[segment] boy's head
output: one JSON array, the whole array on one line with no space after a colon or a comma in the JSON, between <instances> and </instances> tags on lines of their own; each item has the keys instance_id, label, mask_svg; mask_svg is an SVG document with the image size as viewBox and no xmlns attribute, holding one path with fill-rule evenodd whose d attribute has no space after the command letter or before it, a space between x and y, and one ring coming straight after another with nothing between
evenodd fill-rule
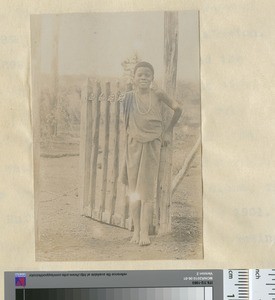
<instances>
[{"instance_id":1,"label":"boy's head","mask_svg":"<svg viewBox=\"0 0 275 300\"><path fill-rule=\"evenodd\" d=\"M154 70L153 66L149 63L145 61L144 61L137 63L134 69L134 76L136 73L137 69L143 67L143 68L147 68L151 70L153 77L154 75Z\"/></svg>"},{"instance_id":2,"label":"boy's head","mask_svg":"<svg viewBox=\"0 0 275 300\"><path fill-rule=\"evenodd\" d=\"M135 66L134 71L134 83L137 88L144 89L148 89L150 86L154 78L154 71L153 67L150 63L146 62L140 62Z\"/></svg>"}]
</instances>

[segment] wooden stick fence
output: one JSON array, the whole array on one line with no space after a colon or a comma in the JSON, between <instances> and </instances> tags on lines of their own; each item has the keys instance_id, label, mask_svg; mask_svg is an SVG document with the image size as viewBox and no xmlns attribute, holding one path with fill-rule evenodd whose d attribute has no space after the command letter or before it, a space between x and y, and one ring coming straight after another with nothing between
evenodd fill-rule
<instances>
[{"instance_id":1,"label":"wooden stick fence","mask_svg":"<svg viewBox=\"0 0 275 300\"><path fill-rule=\"evenodd\" d=\"M110 81L106 83L104 92L102 92L101 84L98 81L93 88L91 81L87 80L82 88L81 103L81 133L80 156L80 183L79 183L82 214L102 222L123 227L129 226L130 222L128 214L128 206L127 202L126 189L119 181L119 175L120 163L123 158L123 152L119 149L124 148L125 134L120 135L124 127L120 109L122 99L119 84L117 84L115 93L111 91L111 86Z\"/></svg>"}]
</instances>

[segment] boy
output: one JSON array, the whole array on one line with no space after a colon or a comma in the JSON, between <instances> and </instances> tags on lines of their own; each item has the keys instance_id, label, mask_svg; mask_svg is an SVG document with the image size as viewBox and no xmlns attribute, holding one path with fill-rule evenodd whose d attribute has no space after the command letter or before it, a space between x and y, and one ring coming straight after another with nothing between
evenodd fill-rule
<instances>
[{"instance_id":1,"label":"boy","mask_svg":"<svg viewBox=\"0 0 275 300\"><path fill-rule=\"evenodd\" d=\"M154 78L154 70L152 65L147 62L140 62L135 66L134 73L134 90L126 93L124 101L124 113L127 136L126 143L126 164L125 173L122 179L124 183L128 185L129 189L130 211L132 216L134 227L134 233L131 242L141 245L150 245L149 232L149 226L153 216L154 200L155 196L159 165L161 145L167 146L169 133L175 125L181 115L182 111L177 102L171 99L162 91L158 89L152 89L151 84ZM174 111L173 116L167 128L163 128L163 123L161 111L162 102Z\"/></svg>"}]
</instances>

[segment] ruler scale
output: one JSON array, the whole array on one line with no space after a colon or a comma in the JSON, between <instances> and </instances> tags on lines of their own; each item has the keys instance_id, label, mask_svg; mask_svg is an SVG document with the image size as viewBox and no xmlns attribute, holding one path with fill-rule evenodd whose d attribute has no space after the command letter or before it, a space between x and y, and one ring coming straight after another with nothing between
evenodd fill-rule
<instances>
[{"instance_id":1,"label":"ruler scale","mask_svg":"<svg viewBox=\"0 0 275 300\"><path fill-rule=\"evenodd\" d=\"M275 269L251 269L250 271L249 269L250 277L250 286L251 300L275 300L275 284L274 279L275 273Z\"/></svg>"},{"instance_id":2,"label":"ruler scale","mask_svg":"<svg viewBox=\"0 0 275 300\"><path fill-rule=\"evenodd\" d=\"M238 300L242 300L249 299L249 270L241 270L227 269L223 271L224 278L223 276L224 295L224 299Z\"/></svg>"}]
</instances>

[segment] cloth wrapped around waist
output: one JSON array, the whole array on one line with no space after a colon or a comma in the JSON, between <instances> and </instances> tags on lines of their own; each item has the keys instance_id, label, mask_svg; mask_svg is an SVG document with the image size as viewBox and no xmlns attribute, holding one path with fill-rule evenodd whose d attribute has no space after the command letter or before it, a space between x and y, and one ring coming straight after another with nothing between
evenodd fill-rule
<instances>
[{"instance_id":1,"label":"cloth wrapped around waist","mask_svg":"<svg viewBox=\"0 0 275 300\"><path fill-rule=\"evenodd\" d=\"M127 140L126 151L126 156L125 163L122 169L121 179L124 184L128 185L129 189L129 195L131 200L131 196L142 201L147 202L153 202L155 198L157 180L158 176L160 153L161 143L160 139L156 139L152 141L145 143L141 143L130 137L129 136Z\"/></svg>"}]
</instances>

